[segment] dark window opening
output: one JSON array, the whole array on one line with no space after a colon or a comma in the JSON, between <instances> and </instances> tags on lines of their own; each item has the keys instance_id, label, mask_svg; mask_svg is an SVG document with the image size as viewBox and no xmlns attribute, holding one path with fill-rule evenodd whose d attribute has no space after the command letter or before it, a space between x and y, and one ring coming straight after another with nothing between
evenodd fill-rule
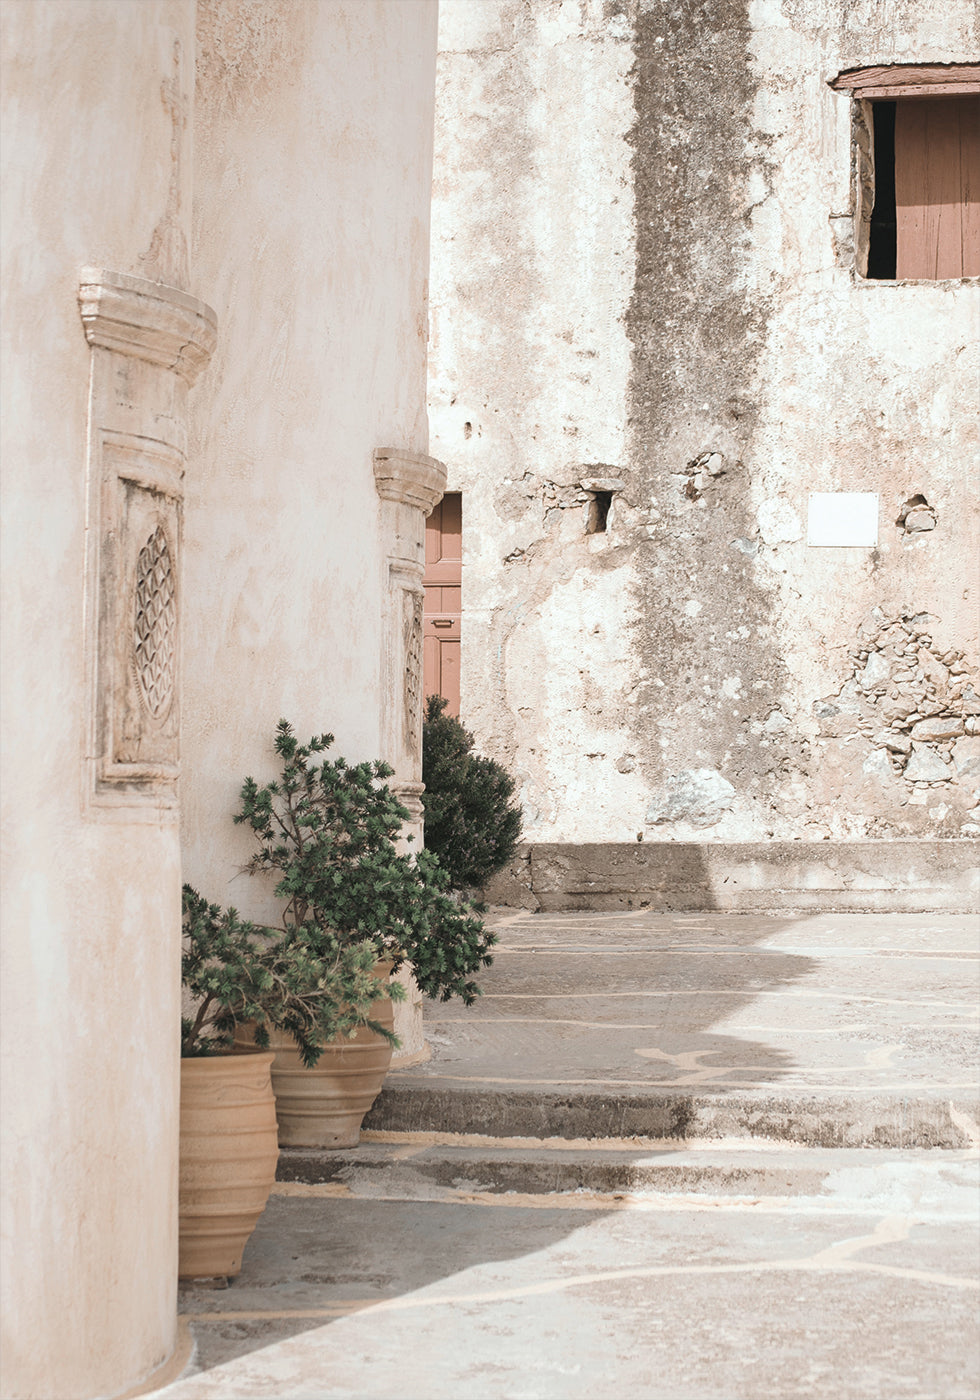
<instances>
[{"instance_id":1,"label":"dark window opening","mask_svg":"<svg viewBox=\"0 0 980 1400\"><path fill-rule=\"evenodd\" d=\"M856 271L869 279L903 281L959 279L980 276L980 64L879 65L842 72L830 84L837 91L849 91L853 101L855 169L855 235Z\"/></svg>"},{"instance_id":2,"label":"dark window opening","mask_svg":"<svg viewBox=\"0 0 980 1400\"><path fill-rule=\"evenodd\" d=\"M867 275L870 279L895 279L897 264L897 231L895 175L895 136L896 102L873 103L874 175L874 202L870 224Z\"/></svg>"},{"instance_id":3,"label":"dark window opening","mask_svg":"<svg viewBox=\"0 0 980 1400\"><path fill-rule=\"evenodd\" d=\"M590 493L586 525L586 534L593 534L606 532L608 517L612 502L613 492L606 490L597 490Z\"/></svg>"}]
</instances>

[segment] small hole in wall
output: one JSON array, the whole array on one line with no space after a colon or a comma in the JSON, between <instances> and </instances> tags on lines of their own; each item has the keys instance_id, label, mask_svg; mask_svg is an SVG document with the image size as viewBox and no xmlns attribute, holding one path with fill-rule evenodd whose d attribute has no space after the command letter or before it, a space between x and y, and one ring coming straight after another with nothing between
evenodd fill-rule
<instances>
[{"instance_id":1,"label":"small hole in wall","mask_svg":"<svg viewBox=\"0 0 980 1400\"><path fill-rule=\"evenodd\" d=\"M608 517L612 502L613 493L611 491L597 490L589 493L589 497L586 522L586 534L602 533L606 531Z\"/></svg>"},{"instance_id":2,"label":"small hole in wall","mask_svg":"<svg viewBox=\"0 0 980 1400\"><path fill-rule=\"evenodd\" d=\"M915 534L930 531L936 528L937 520L937 513L923 494L916 494L909 497L902 505L895 524L907 534Z\"/></svg>"},{"instance_id":3,"label":"small hole in wall","mask_svg":"<svg viewBox=\"0 0 980 1400\"><path fill-rule=\"evenodd\" d=\"M472 423L468 421L464 423L464 438L468 441L472 435Z\"/></svg>"}]
</instances>

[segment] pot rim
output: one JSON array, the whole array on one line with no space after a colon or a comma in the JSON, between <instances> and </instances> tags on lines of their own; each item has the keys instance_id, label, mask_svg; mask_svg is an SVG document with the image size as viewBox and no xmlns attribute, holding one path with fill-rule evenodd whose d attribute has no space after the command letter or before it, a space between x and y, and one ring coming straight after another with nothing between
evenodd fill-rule
<instances>
[{"instance_id":1,"label":"pot rim","mask_svg":"<svg viewBox=\"0 0 980 1400\"><path fill-rule=\"evenodd\" d=\"M221 1054L186 1056L180 1058L181 1072L203 1073L210 1069L216 1073L239 1066L246 1060L258 1066L264 1062L271 1065L276 1052L258 1047L245 1045Z\"/></svg>"}]
</instances>

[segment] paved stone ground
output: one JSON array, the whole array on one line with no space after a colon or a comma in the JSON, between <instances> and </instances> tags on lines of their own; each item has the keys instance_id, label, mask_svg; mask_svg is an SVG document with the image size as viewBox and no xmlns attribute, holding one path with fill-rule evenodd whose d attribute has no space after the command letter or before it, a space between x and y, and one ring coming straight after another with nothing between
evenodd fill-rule
<instances>
[{"instance_id":1,"label":"paved stone ground","mask_svg":"<svg viewBox=\"0 0 980 1400\"><path fill-rule=\"evenodd\" d=\"M426 1011L432 1061L393 1075L365 1127L403 1130L439 1126L456 1131L557 1132L580 1137L638 1132L653 1136L763 1135L825 1145L963 1146L949 1103L977 1117L976 1031L980 919L972 916L861 915L763 916L721 914L655 915L642 911L630 914L514 915L499 920L500 945L477 1006L435 1005Z\"/></svg>"},{"instance_id":2,"label":"paved stone ground","mask_svg":"<svg viewBox=\"0 0 980 1400\"><path fill-rule=\"evenodd\" d=\"M436 1052L427 1064L394 1073L361 1147L348 1153L285 1153L276 1190L248 1249L242 1274L226 1291L184 1290L179 1307L198 1347L190 1373L157 1395L160 1400L580 1400L796 1400L974 1400L980 1392L978 1320L980 1133L976 1126L977 920L947 916L654 916L646 914L505 917L499 955L476 1008L432 1007L428 1020Z\"/></svg>"}]
</instances>

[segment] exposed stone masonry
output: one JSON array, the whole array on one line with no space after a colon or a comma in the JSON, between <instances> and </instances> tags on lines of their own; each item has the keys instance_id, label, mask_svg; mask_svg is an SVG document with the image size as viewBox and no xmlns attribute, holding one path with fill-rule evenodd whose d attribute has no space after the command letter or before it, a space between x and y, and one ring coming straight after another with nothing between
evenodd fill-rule
<instances>
[{"instance_id":1,"label":"exposed stone masonry","mask_svg":"<svg viewBox=\"0 0 980 1400\"><path fill-rule=\"evenodd\" d=\"M910 787L912 804L925 803L929 789L980 783L980 695L963 653L957 649L942 650L933 642L932 625L941 620L928 613L907 613L892 618L876 607L862 622L859 641L850 650L851 674L836 693L813 704L822 735L837 737L859 732L873 747L863 766L865 772L902 775ZM980 834L980 808L972 809L962 829L964 834Z\"/></svg>"}]
</instances>

